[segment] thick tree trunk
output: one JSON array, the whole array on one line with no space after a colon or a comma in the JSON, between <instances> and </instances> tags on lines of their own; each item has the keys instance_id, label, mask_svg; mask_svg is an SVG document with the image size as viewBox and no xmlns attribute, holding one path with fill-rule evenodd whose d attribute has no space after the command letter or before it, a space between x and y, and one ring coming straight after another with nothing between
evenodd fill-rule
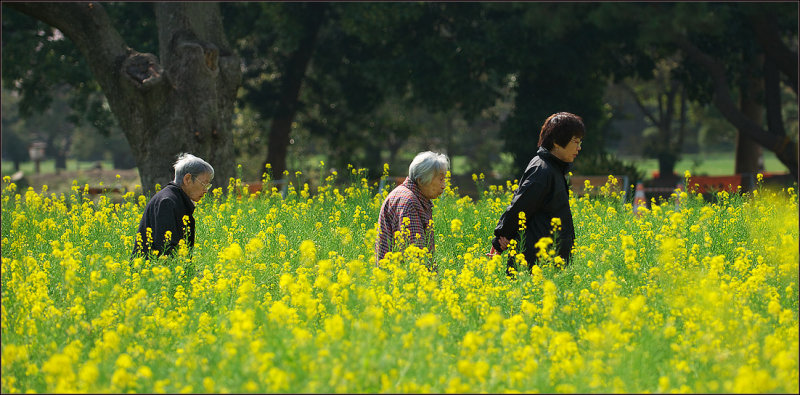
<instances>
[{"instance_id":1,"label":"thick tree trunk","mask_svg":"<svg viewBox=\"0 0 800 395\"><path fill-rule=\"evenodd\" d=\"M775 135L784 142L788 140L783 120L782 109L780 83L780 76L776 65L769 57L765 57L764 64L764 90L766 110L766 118L768 127L768 131Z\"/></svg>"},{"instance_id":2,"label":"thick tree trunk","mask_svg":"<svg viewBox=\"0 0 800 395\"><path fill-rule=\"evenodd\" d=\"M753 139L742 133L738 133L736 141L735 172L737 174L747 173L753 175L763 171L763 164L762 147L757 144Z\"/></svg>"},{"instance_id":3,"label":"thick tree trunk","mask_svg":"<svg viewBox=\"0 0 800 395\"><path fill-rule=\"evenodd\" d=\"M289 116L284 115L279 117L277 116L272 120L269 134L267 158L262 168L266 169L266 165L271 164L272 179L277 180L287 178L284 173L287 169L287 155L290 138L291 126L293 115Z\"/></svg>"},{"instance_id":4,"label":"thick tree trunk","mask_svg":"<svg viewBox=\"0 0 800 395\"><path fill-rule=\"evenodd\" d=\"M319 3L308 6L308 12L309 16L305 21L302 37L299 41L297 49L290 56L287 66L286 75L282 83L279 102L272 119L269 133L267 158L262 167L263 170L268 163L272 166L272 179L283 179L286 168L288 146L290 141L291 126L295 117L299 103L300 90L315 47L319 31L323 23L326 5Z\"/></svg>"},{"instance_id":5,"label":"thick tree trunk","mask_svg":"<svg viewBox=\"0 0 800 395\"><path fill-rule=\"evenodd\" d=\"M241 84L240 60L231 50L223 33L219 9L216 3L163 2L154 4L158 24L161 64L154 54L142 54L128 47L99 3L14 3L12 7L57 28L76 45L86 58L94 76L100 85L130 145L138 167L144 192L151 193L156 184L164 185L173 179L173 163L179 153L189 152L206 160L215 168L216 185L227 185L228 179L234 176L235 160L232 144L232 117L236 92Z\"/></svg>"}]
</instances>

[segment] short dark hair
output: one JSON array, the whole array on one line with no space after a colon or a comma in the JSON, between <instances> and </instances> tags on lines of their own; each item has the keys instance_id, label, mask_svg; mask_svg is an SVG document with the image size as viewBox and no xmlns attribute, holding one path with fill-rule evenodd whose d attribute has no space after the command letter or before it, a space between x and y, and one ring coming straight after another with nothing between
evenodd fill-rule
<instances>
[{"instance_id":1,"label":"short dark hair","mask_svg":"<svg viewBox=\"0 0 800 395\"><path fill-rule=\"evenodd\" d=\"M554 143L558 143L561 147L566 146L573 137L583 138L585 134L585 127L582 119L580 116L567 112L561 112L550 115L544 122L541 128L538 146L543 147L550 150L554 147Z\"/></svg>"}]
</instances>

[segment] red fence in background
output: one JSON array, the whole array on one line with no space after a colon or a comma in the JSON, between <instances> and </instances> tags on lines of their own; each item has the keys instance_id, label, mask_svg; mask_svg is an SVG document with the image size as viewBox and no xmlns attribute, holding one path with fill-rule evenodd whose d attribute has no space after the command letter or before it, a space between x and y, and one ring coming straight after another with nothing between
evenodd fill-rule
<instances>
[{"instance_id":1,"label":"red fence in background","mask_svg":"<svg viewBox=\"0 0 800 395\"><path fill-rule=\"evenodd\" d=\"M730 193L734 193L738 191L739 187L748 187L752 186L751 174L735 174L737 175L725 176L691 176L688 181L686 188L691 191L699 193L712 193L724 190ZM743 184L743 179L745 180Z\"/></svg>"}]
</instances>

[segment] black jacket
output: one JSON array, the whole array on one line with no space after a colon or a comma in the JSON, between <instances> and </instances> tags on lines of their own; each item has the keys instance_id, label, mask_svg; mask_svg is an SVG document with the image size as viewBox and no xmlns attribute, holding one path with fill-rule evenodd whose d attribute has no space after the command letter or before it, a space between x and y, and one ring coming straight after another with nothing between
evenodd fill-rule
<instances>
[{"instance_id":1,"label":"black jacket","mask_svg":"<svg viewBox=\"0 0 800 395\"><path fill-rule=\"evenodd\" d=\"M497 237L503 236L510 240L515 238L519 243L519 211L525 212L526 220L524 255L528 263L532 265L536 260L536 242L543 237L553 237L551 233L552 228L551 223L552 218L561 218L561 229L558 233L556 251L567 263L575 238L574 225L569 203L568 185L565 177L572 164L562 161L553 155L545 147L540 147L537 153L528 164L510 204L500 218L494 233L493 245L497 251L501 251Z\"/></svg>"},{"instance_id":2,"label":"black jacket","mask_svg":"<svg viewBox=\"0 0 800 395\"><path fill-rule=\"evenodd\" d=\"M157 250L160 254L172 255L181 239L185 239L188 247L193 247L195 238L195 221L193 214L195 207L187 194L178 186L171 181L150 199L146 206L137 231L137 238L141 236L142 248L135 240L133 252L133 256L148 256L152 250ZM152 245L148 245L146 233L147 228L152 229ZM165 231L171 231L172 235L165 247ZM188 222L184 225L183 216L188 216Z\"/></svg>"}]
</instances>

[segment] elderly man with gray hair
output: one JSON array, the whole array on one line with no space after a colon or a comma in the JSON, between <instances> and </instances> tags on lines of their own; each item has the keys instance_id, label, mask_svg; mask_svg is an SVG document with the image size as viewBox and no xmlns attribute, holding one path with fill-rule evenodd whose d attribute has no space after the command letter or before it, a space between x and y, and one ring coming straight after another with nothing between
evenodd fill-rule
<instances>
[{"instance_id":1,"label":"elderly man with gray hair","mask_svg":"<svg viewBox=\"0 0 800 395\"><path fill-rule=\"evenodd\" d=\"M141 256L149 258L151 254L171 256L181 241L185 239L187 247L193 247L195 238L195 220L193 216L195 205L206 193L211 187L211 181L214 176L214 168L203 159L187 153L181 153L174 165L174 179L152 197L145 207L137 232L132 256Z\"/></svg>"},{"instance_id":2,"label":"elderly man with gray hair","mask_svg":"<svg viewBox=\"0 0 800 395\"><path fill-rule=\"evenodd\" d=\"M429 253L433 254L435 247L432 225L432 200L440 196L445 187L445 179L449 166L449 159L443 154L426 151L418 154L410 164L408 176L403 183L390 192L380 208L378 236L375 244L376 264L380 264L387 252L399 250L402 246L395 245L398 241L405 246L413 244L420 248L427 248ZM396 239L396 232L401 239Z\"/></svg>"}]
</instances>

